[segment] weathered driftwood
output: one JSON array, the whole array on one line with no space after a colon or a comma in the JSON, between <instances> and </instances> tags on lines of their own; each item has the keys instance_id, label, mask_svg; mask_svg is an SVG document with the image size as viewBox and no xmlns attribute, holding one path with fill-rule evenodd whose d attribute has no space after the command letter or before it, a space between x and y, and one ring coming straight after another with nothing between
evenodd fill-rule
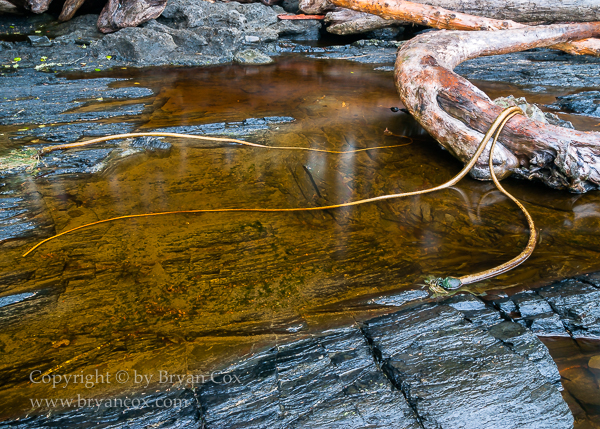
<instances>
[{"instance_id":1,"label":"weathered driftwood","mask_svg":"<svg viewBox=\"0 0 600 429\"><path fill-rule=\"evenodd\" d=\"M372 14L354 11L350 9L340 8L326 14L325 22L328 24L327 31L333 34L341 35L358 34L384 28L403 25L403 22L394 20L387 20Z\"/></svg>"},{"instance_id":2,"label":"weathered driftwood","mask_svg":"<svg viewBox=\"0 0 600 429\"><path fill-rule=\"evenodd\" d=\"M10 3L16 6L21 9L22 9L36 13L41 13L45 12L48 8L52 0L6 0Z\"/></svg>"},{"instance_id":3,"label":"weathered driftwood","mask_svg":"<svg viewBox=\"0 0 600 429\"><path fill-rule=\"evenodd\" d=\"M150 20L156 18L162 14L167 4L167 0L108 0L99 17L97 25L99 30L104 33L108 33L116 31L121 28L129 27L133 27Z\"/></svg>"},{"instance_id":4,"label":"weathered driftwood","mask_svg":"<svg viewBox=\"0 0 600 429\"><path fill-rule=\"evenodd\" d=\"M395 70L396 85L402 102L423 127L441 144L464 163L470 159L485 132L502 109L492 103L486 95L465 79L451 71L463 61L481 56L509 53L539 47L549 46L575 39L600 36L600 23L583 24L542 26L496 32L478 32L448 31L423 34L409 41L399 50ZM524 177L540 179L552 187L579 192L600 188L600 133L577 131L545 124L517 115L505 127L494 154L495 173L502 178L514 172ZM484 152L478 165L470 172L477 179L489 179L489 171L486 165L488 154Z\"/></svg>"},{"instance_id":5,"label":"weathered driftwood","mask_svg":"<svg viewBox=\"0 0 600 429\"><path fill-rule=\"evenodd\" d=\"M600 2L596 0L477 0L412 0L413 2L442 8L462 13L501 20L511 20L519 22L581 22L600 21Z\"/></svg>"},{"instance_id":6,"label":"weathered driftwood","mask_svg":"<svg viewBox=\"0 0 600 429\"><path fill-rule=\"evenodd\" d=\"M0 0L0 14L12 14L19 13L19 10L21 8L12 3L6 0Z\"/></svg>"},{"instance_id":7,"label":"weathered driftwood","mask_svg":"<svg viewBox=\"0 0 600 429\"><path fill-rule=\"evenodd\" d=\"M596 0L513 0L509 2L502 0L411 0L415 3L441 8L457 13L470 14L478 17L489 18L496 20L510 20L527 23L536 22L543 23L566 22L581 22L600 21L600 2ZM340 5L333 0L300 0L299 8L307 13L322 13L333 10L334 4ZM405 8L407 3L389 0L389 5L404 3L398 7Z\"/></svg>"},{"instance_id":8,"label":"weathered driftwood","mask_svg":"<svg viewBox=\"0 0 600 429\"><path fill-rule=\"evenodd\" d=\"M411 22L440 29L463 30L500 30L520 28L535 28L509 20L497 20L464 14L441 8L402 0L391 1L367 0L331 0L335 5L363 12L371 13L387 19L393 19ZM588 39L574 42L556 44L551 47L575 54L584 54L600 56L600 39Z\"/></svg>"},{"instance_id":9,"label":"weathered driftwood","mask_svg":"<svg viewBox=\"0 0 600 429\"><path fill-rule=\"evenodd\" d=\"M59 17L59 21L67 21L71 19L77 11L83 4L86 0L66 0L63 6L63 8Z\"/></svg>"}]
</instances>

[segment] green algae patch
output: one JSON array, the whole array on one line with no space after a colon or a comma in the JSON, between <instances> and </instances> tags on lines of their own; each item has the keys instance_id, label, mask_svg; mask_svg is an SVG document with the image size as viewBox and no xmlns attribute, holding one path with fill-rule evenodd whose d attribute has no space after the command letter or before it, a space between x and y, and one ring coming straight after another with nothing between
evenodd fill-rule
<instances>
[{"instance_id":1,"label":"green algae patch","mask_svg":"<svg viewBox=\"0 0 600 429\"><path fill-rule=\"evenodd\" d=\"M35 167L39 163L38 151L34 149L15 149L0 158L0 172L19 170L29 170Z\"/></svg>"}]
</instances>

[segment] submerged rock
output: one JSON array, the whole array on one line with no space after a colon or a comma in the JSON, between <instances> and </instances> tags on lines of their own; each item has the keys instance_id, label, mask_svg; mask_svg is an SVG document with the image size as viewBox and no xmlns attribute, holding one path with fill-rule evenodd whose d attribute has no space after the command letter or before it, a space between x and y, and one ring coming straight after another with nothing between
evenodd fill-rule
<instances>
[{"instance_id":1,"label":"submerged rock","mask_svg":"<svg viewBox=\"0 0 600 429\"><path fill-rule=\"evenodd\" d=\"M273 59L259 51L254 49L247 49L242 51L237 52L234 56L235 61L241 64L253 64L257 65L273 63Z\"/></svg>"},{"instance_id":2,"label":"submerged rock","mask_svg":"<svg viewBox=\"0 0 600 429\"><path fill-rule=\"evenodd\" d=\"M134 139L129 146L133 148L141 148L147 150L153 151L160 150L168 150L172 147L171 143L165 141L161 138L152 137L148 136L142 136Z\"/></svg>"},{"instance_id":3,"label":"submerged rock","mask_svg":"<svg viewBox=\"0 0 600 429\"><path fill-rule=\"evenodd\" d=\"M31 70L21 70L16 75L0 77L0 87L2 87L2 97L0 97L0 125L11 125L34 124L43 125L79 121L85 121L122 116L132 116L141 114L145 106L145 103L129 104L114 107L97 104L97 110L77 113L73 112L76 108L81 107L90 102L102 100L115 100L146 97L155 94L152 90L135 86L118 88L110 88L110 84L124 79L107 78L70 80L50 74L36 73Z\"/></svg>"}]
</instances>

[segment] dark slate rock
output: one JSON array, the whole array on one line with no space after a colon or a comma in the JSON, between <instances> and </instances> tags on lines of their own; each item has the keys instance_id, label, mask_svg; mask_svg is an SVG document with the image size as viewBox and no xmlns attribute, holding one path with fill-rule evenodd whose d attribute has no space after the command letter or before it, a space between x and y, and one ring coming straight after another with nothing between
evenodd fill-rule
<instances>
[{"instance_id":1,"label":"dark slate rock","mask_svg":"<svg viewBox=\"0 0 600 429\"><path fill-rule=\"evenodd\" d=\"M468 311L477 311L486 309L485 303L472 295L457 295L448 299L444 301L444 304L452 307L455 309L463 312Z\"/></svg>"},{"instance_id":2,"label":"dark slate rock","mask_svg":"<svg viewBox=\"0 0 600 429\"><path fill-rule=\"evenodd\" d=\"M45 203L38 193L34 191L24 191L21 180L9 180L8 183L1 185L3 193L10 193L15 190L19 190L19 197L8 197L4 196L0 197L0 242L11 239L51 233L49 229L54 232L52 221L48 215ZM2 291L2 287L8 285L8 280L0 278L0 292Z\"/></svg>"},{"instance_id":3,"label":"dark slate rock","mask_svg":"<svg viewBox=\"0 0 600 429\"><path fill-rule=\"evenodd\" d=\"M180 126L160 128L152 131L161 132L206 135L220 135L241 136L250 134L255 132L269 129L269 125L276 124L281 124L295 121L294 117L266 117L264 118L248 118L243 121L214 123L208 124L189 126Z\"/></svg>"},{"instance_id":4,"label":"dark slate rock","mask_svg":"<svg viewBox=\"0 0 600 429\"><path fill-rule=\"evenodd\" d=\"M506 317L511 317L517 312L517 308L515 304L512 300L508 299L504 299L506 300L494 302L496 303L495 304Z\"/></svg>"},{"instance_id":5,"label":"dark slate rock","mask_svg":"<svg viewBox=\"0 0 600 429\"><path fill-rule=\"evenodd\" d=\"M578 276L575 277L575 279L580 281L586 283L590 284L598 288L600 288L600 272L596 272Z\"/></svg>"},{"instance_id":6,"label":"dark slate rock","mask_svg":"<svg viewBox=\"0 0 600 429\"><path fill-rule=\"evenodd\" d=\"M519 313L524 317L534 316L547 313L552 313L552 309L548 303L543 298L536 294L530 293L532 294L526 293L513 296L512 300L515 304Z\"/></svg>"},{"instance_id":7,"label":"dark slate rock","mask_svg":"<svg viewBox=\"0 0 600 429\"><path fill-rule=\"evenodd\" d=\"M245 359L221 371L222 379L229 376L230 383L208 381L198 384L194 392L186 390L156 393L150 399L183 397L188 400L179 410L151 410L147 406L140 407L135 414L121 408L68 410L6 423L6 427L38 428L104 424L113 427L201 427L205 429L226 428L395 428L554 428L572 428L573 419L557 388L558 372L545 347L530 331L512 322L499 323L487 330L468 321L461 312L449 305L422 304L417 307L369 320L360 329L357 325L334 329L278 346ZM41 311L57 300L60 293L53 288L37 296L0 309L0 321L7 323L32 311ZM481 312L483 303L470 295L451 297L448 302L465 312Z\"/></svg>"},{"instance_id":8,"label":"dark slate rock","mask_svg":"<svg viewBox=\"0 0 600 429\"><path fill-rule=\"evenodd\" d=\"M572 113L596 117L600 117L600 91L589 91L563 96L558 96L556 102L548 106L548 107Z\"/></svg>"},{"instance_id":9,"label":"dark slate rock","mask_svg":"<svg viewBox=\"0 0 600 429\"><path fill-rule=\"evenodd\" d=\"M31 293L24 293L11 295L3 297L0 297L0 307L4 307L13 304L17 303L33 296L37 293L35 292Z\"/></svg>"},{"instance_id":10,"label":"dark slate rock","mask_svg":"<svg viewBox=\"0 0 600 429\"><path fill-rule=\"evenodd\" d=\"M490 328L488 331L491 335L500 340L518 354L536 365L541 374L551 383L555 385L559 390L563 390L560 384L560 374L546 346L529 330L516 323L505 321Z\"/></svg>"},{"instance_id":11,"label":"dark slate rock","mask_svg":"<svg viewBox=\"0 0 600 429\"><path fill-rule=\"evenodd\" d=\"M600 338L600 290L591 285L574 280L568 280L540 289L539 295L547 300L554 310L560 317L563 323L574 337L583 337Z\"/></svg>"},{"instance_id":12,"label":"dark slate rock","mask_svg":"<svg viewBox=\"0 0 600 429\"><path fill-rule=\"evenodd\" d=\"M474 326L483 327L490 327L502 322L503 320L499 313L494 309L486 306L484 302L472 295L469 294L465 295L457 295L441 302L461 312L467 320L471 322Z\"/></svg>"},{"instance_id":13,"label":"dark slate rock","mask_svg":"<svg viewBox=\"0 0 600 429\"><path fill-rule=\"evenodd\" d=\"M544 314L537 317L525 320L525 325L529 327L533 333L539 336L569 336L559 315L554 313L552 314Z\"/></svg>"},{"instance_id":14,"label":"dark slate rock","mask_svg":"<svg viewBox=\"0 0 600 429\"><path fill-rule=\"evenodd\" d=\"M0 77L0 87L2 87L2 97L0 97L0 125L10 125L33 124L45 125L49 124L79 121L86 121L103 118L137 115L141 114L145 106L143 103L129 104L117 107L108 106L104 107L101 103L97 103L97 111L76 113L69 112L74 109L82 106L89 101L95 101L99 99L113 99L146 97L154 94L152 90L138 87L110 88L108 85L122 79L107 78L71 80L29 70L23 70L16 76L9 76Z\"/></svg>"},{"instance_id":15,"label":"dark slate rock","mask_svg":"<svg viewBox=\"0 0 600 429\"><path fill-rule=\"evenodd\" d=\"M126 400L133 406L117 406L107 407L105 401L101 406L86 407L75 407L57 415L54 409L47 410L47 414L23 418L18 421L0 423L0 427L22 429L72 428L94 427L140 429L148 428L167 429L193 429L202 427L199 417L198 405L193 390L189 389L180 389L164 392L155 393L143 397L111 398L113 400ZM163 404L174 404L168 408Z\"/></svg>"},{"instance_id":16,"label":"dark slate rock","mask_svg":"<svg viewBox=\"0 0 600 429\"><path fill-rule=\"evenodd\" d=\"M395 61L397 49L396 45L402 42L395 42L376 40L369 43L361 43L350 45L345 45L322 47L317 47L305 45L301 45L288 41L280 40L275 46L275 51L279 53L304 53L307 57L323 59L341 59L369 64L384 64L393 65ZM381 70L381 67L376 68Z\"/></svg>"},{"instance_id":17,"label":"dark slate rock","mask_svg":"<svg viewBox=\"0 0 600 429\"><path fill-rule=\"evenodd\" d=\"M569 335L559 315L555 313L550 303L541 296L535 291L527 291L494 302L494 304L500 311L503 316L517 322L522 326L529 329L535 334L539 336L569 336Z\"/></svg>"},{"instance_id":18,"label":"dark slate rock","mask_svg":"<svg viewBox=\"0 0 600 429\"><path fill-rule=\"evenodd\" d=\"M16 107L12 109L7 109L0 112L0 125L7 125L46 124L66 122L85 121L90 121L100 119L106 119L116 117L141 115L145 107L145 104L136 104L121 106L107 110L89 112L69 113L46 111L40 108L40 103L35 100L29 100L22 102L16 103Z\"/></svg>"},{"instance_id":19,"label":"dark slate rock","mask_svg":"<svg viewBox=\"0 0 600 429\"><path fill-rule=\"evenodd\" d=\"M227 369L240 377L241 384L234 386L204 384L200 389L199 395L204 411L203 418L207 428L341 428L421 428L416 418L401 392L395 389L375 364L366 341L357 328L350 327L325 332L319 336L278 347Z\"/></svg>"},{"instance_id":20,"label":"dark slate rock","mask_svg":"<svg viewBox=\"0 0 600 429\"><path fill-rule=\"evenodd\" d=\"M27 37L31 46L36 47L48 47L52 46L52 42L50 40L47 36L43 36L29 35Z\"/></svg>"},{"instance_id":21,"label":"dark slate rock","mask_svg":"<svg viewBox=\"0 0 600 429\"><path fill-rule=\"evenodd\" d=\"M427 291L419 289L414 289L400 292L396 294L388 296L384 296L372 299L367 302L369 304L375 304L385 306L401 306L409 302L417 301L428 297L430 295Z\"/></svg>"},{"instance_id":22,"label":"dark slate rock","mask_svg":"<svg viewBox=\"0 0 600 429\"><path fill-rule=\"evenodd\" d=\"M273 116L269 117L264 117L263 119L269 124L287 123L296 121L295 120L295 118L287 116Z\"/></svg>"},{"instance_id":23,"label":"dark slate rock","mask_svg":"<svg viewBox=\"0 0 600 429\"><path fill-rule=\"evenodd\" d=\"M471 428L475 429L492 428L572 428L573 417L557 389L542 376L535 364L520 356L488 333L466 321L460 312L446 305L435 306L423 306L418 310L404 311L372 320L366 324L365 331L372 341L373 347L379 352L384 367L392 376L396 385L401 386L410 403L418 414L424 428Z\"/></svg>"},{"instance_id":24,"label":"dark slate rock","mask_svg":"<svg viewBox=\"0 0 600 429\"><path fill-rule=\"evenodd\" d=\"M457 73L469 79L475 79L506 82L521 85L535 87L600 87L600 58L585 55L575 56L563 52L546 49L534 49L529 51L496 56L482 57L464 62L455 69Z\"/></svg>"},{"instance_id":25,"label":"dark slate rock","mask_svg":"<svg viewBox=\"0 0 600 429\"><path fill-rule=\"evenodd\" d=\"M109 148L103 149L90 149L74 151L67 151L63 153L57 151L49 154L41 158L41 163L40 174L46 177L67 174L88 174L100 171L103 167L102 161L107 158L114 149Z\"/></svg>"},{"instance_id":26,"label":"dark slate rock","mask_svg":"<svg viewBox=\"0 0 600 429\"><path fill-rule=\"evenodd\" d=\"M90 122L80 122L71 124L48 126L41 128L35 128L28 130L18 132L18 136L29 136L42 139L48 142L54 142L69 143L74 142L84 137L98 137L116 134L128 133L133 132L135 124L119 122L112 123Z\"/></svg>"}]
</instances>

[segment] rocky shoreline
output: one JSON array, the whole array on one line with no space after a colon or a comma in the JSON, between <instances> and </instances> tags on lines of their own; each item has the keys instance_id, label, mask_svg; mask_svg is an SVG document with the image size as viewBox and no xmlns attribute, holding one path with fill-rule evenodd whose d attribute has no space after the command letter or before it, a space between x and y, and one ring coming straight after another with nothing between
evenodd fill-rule
<instances>
[{"instance_id":1,"label":"rocky shoreline","mask_svg":"<svg viewBox=\"0 0 600 429\"><path fill-rule=\"evenodd\" d=\"M486 302L467 294L436 301L430 299L427 292L416 290L370 300L371 305L385 306L391 309L400 304L400 311L313 335L300 335L297 340L252 355L222 370L236 382L224 383L208 381L196 387L173 386L173 390L147 396L146 405L124 411L105 407L85 407L48 416L40 415L11 422L0 423L0 427L45 428L57 425L100 424L104 427L145 427L152 423L160 427L242 428L340 427L449 428L573 428L573 417L561 395L561 378L546 346L538 339L539 335L567 335L575 339L600 338L600 277L599 273L566 280L540 289ZM2 321L13 312L26 312L36 302L33 296L0 309ZM156 412L156 402L182 400L182 406ZM588 398L580 397L578 401L584 404Z\"/></svg>"},{"instance_id":2,"label":"rocky shoreline","mask_svg":"<svg viewBox=\"0 0 600 429\"><path fill-rule=\"evenodd\" d=\"M279 427L532 428L571 428L574 419L561 395L560 374L540 336L599 340L600 336L600 273L576 277L532 291L484 300L468 295L458 295L439 302L432 301L425 290L415 290L369 300L365 306L401 311L306 337L259 352L223 370L240 377L238 385L203 384L195 389L180 386L148 396L149 406L125 410L113 408L70 410L0 423L0 427L34 428L96 424L100 427L197 427L206 428ZM150 89L133 86L118 86L119 78L66 79L54 72L79 71L90 74L120 67L205 66L235 62L254 65L267 64L278 55L301 54L312 58L348 60L372 64L375 70L391 71L400 40L385 32L365 35L366 39L340 45L317 46L322 34L320 21L281 21L276 16L286 10L261 4L217 3L171 0L161 18L105 36L96 30L97 15L85 15L55 27L43 19L22 29L23 35L49 34L51 38L0 42L0 125L14 128L15 136L35 150L43 145L135 130L135 119L146 112ZM599 118L600 58L576 57L541 49L527 52L469 61L456 70L467 78L506 82L525 86L533 94L554 86L592 90L559 98L553 108ZM91 149L48 155L36 166L35 175L51 178L69 174L93 174L109 166L111 162L138 153L160 156L170 150L170 144L156 138L116 142ZM17 170L4 170L0 206L0 240L50 235L55 226L38 201L10 179ZM291 117L260 116L239 121L160 129L169 132L239 136L260 133L295 120ZM0 322L8 323L43 306L44 294L13 294L0 298ZM125 103L84 112L70 112L98 99ZM152 404L165 399L183 399L185 406L158 411ZM19 280L8 275L1 278L8 286ZM1 17L5 29L10 18Z\"/></svg>"}]
</instances>

